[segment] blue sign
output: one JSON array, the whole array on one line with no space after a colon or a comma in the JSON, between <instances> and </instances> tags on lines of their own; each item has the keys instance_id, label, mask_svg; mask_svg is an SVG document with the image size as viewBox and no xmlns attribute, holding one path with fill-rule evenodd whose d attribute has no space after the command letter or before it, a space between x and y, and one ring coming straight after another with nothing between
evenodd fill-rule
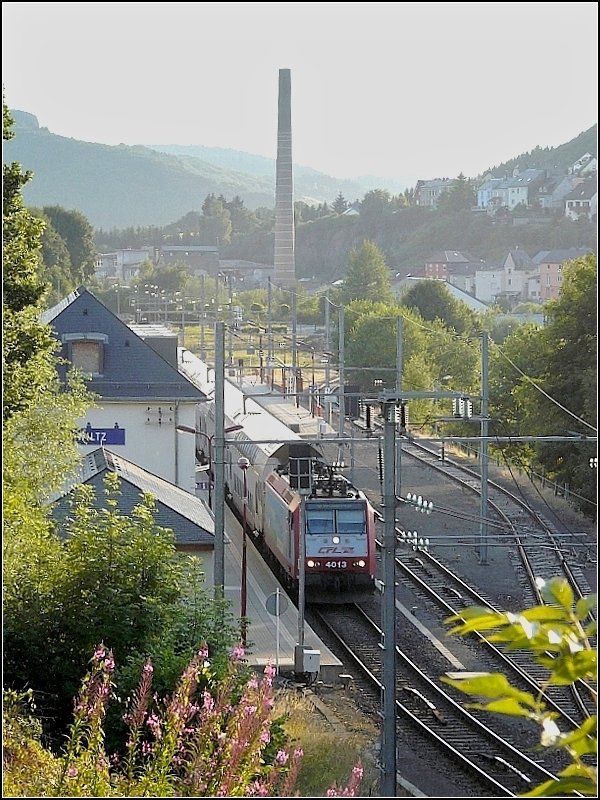
<instances>
[{"instance_id":1,"label":"blue sign","mask_svg":"<svg viewBox=\"0 0 600 800\"><path fill-rule=\"evenodd\" d=\"M84 429L80 429L80 436L78 440L80 444L89 445L125 445L125 429L120 429L117 422L113 428L100 428L92 427L89 422Z\"/></svg>"}]
</instances>

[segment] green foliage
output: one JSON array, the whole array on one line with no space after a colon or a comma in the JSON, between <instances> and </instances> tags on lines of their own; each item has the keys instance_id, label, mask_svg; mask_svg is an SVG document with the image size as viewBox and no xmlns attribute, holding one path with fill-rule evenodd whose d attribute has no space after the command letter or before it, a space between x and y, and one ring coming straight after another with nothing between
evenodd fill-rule
<instances>
[{"instance_id":1,"label":"green foliage","mask_svg":"<svg viewBox=\"0 0 600 800\"><path fill-rule=\"evenodd\" d=\"M597 771L588 757L597 751L596 714L590 717L573 731L562 732L556 721L557 715L545 704L544 693L549 686L558 685L569 686L581 680L594 684L597 674L597 655L589 640L596 634L596 624L590 613L596 606L596 596L575 601L570 585L563 579L554 578L541 587L543 603L518 613L494 611L486 608L469 607L445 621L453 626L449 633L463 636L473 632L492 631L486 636L490 641L501 642L509 648L529 651L536 662L547 670L547 676L537 696L514 688L503 674L488 674L462 679L440 678L446 683L466 694L485 699L468 705L472 708L530 720L540 731L540 749L565 750L571 761L570 765L559 774L558 779L546 782L521 796L531 797L581 794L585 796L597 796Z\"/></svg>"},{"instance_id":2,"label":"green foliage","mask_svg":"<svg viewBox=\"0 0 600 800\"><path fill-rule=\"evenodd\" d=\"M70 256L71 272L74 282L78 285L87 281L94 273L94 268L96 257L96 252L93 227L83 214L75 210L67 210L59 206L45 206L42 211L50 221L55 231L64 241Z\"/></svg>"},{"instance_id":3,"label":"green foliage","mask_svg":"<svg viewBox=\"0 0 600 800\"><path fill-rule=\"evenodd\" d=\"M335 213L339 215L346 211L348 207L348 203L345 199L342 192L340 191L332 205L332 209Z\"/></svg>"},{"instance_id":4,"label":"green foliage","mask_svg":"<svg viewBox=\"0 0 600 800\"><path fill-rule=\"evenodd\" d=\"M461 302L451 295L445 282L437 280L423 280L417 282L401 296L401 304L406 307L416 309L424 320L432 321L438 319L442 321L447 328L453 328L457 333L468 334L477 329L478 315Z\"/></svg>"},{"instance_id":5,"label":"green foliage","mask_svg":"<svg viewBox=\"0 0 600 800\"><path fill-rule=\"evenodd\" d=\"M342 291L342 300L344 304L348 304L355 300L366 300L382 302L388 302L392 301L390 271L383 254L373 242L365 240L360 247L352 250L349 257L348 267Z\"/></svg>"},{"instance_id":6,"label":"green foliage","mask_svg":"<svg viewBox=\"0 0 600 800\"><path fill-rule=\"evenodd\" d=\"M247 676L239 664L243 651L233 651L225 673L217 678L206 648L200 648L186 666L170 694L161 698L153 690L153 666L150 660L145 661L124 718L128 730L123 748L109 756L104 733L106 714L114 685L115 663L112 652L101 643L96 648L78 694L66 744L58 758L40 746L38 729L22 703L28 698L5 691L3 725L3 795L53 797L114 796L118 797L221 796L292 796L303 752L297 745L291 753L291 742L284 729L285 719L274 717L273 666L266 666L262 679ZM364 771L358 762L346 787L331 786L326 796L355 796Z\"/></svg>"},{"instance_id":7,"label":"green foliage","mask_svg":"<svg viewBox=\"0 0 600 800\"><path fill-rule=\"evenodd\" d=\"M21 190L31 177L31 173L22 173L18 163L3 164L3 421L8 420L12 415L40 402L47 384L51 383L55 368L55 351L57 346L49 327L40 323L39 316L46 285L39 280L40 248L43 223L24 207ZM6 141L12 137L12 120L3 102L3 137Z\"/></svg>"},{"instance_id":8,"label":"green foliage","mask_svg":"<svg viewBox=\"0 0 600 800\"><path fill-rule=\"evenodd\" d=\"M438 211L449 213L457 212L471 209L477 205L477 198L473 186L473 182L469 180L461 173L453 183L450 188L442 193L438 201Z\"/></svg>"},{"instance_id":9,"label":"green foliage","mask_svg":"<svg viewBox=\"0 0 600 800\"><path fill-rule=\"evenodd\" d=\"M18 687L29 685L53 698L53 716L58 727L65 722L57 716L59 708L63 712L74 693L88 654L95 641L104 640L124 664L135 653L148 653L156 643L171 640L176 653L184 652L192 634L199 632L197 619L202 610L198 604L183 615L190 622L195 618L196 626L178 637L176 633L181 604L192 590L189 581L197 575L197 570L183 568L188 557L176 557L172 531L160 528L154 520L154 499L147 495L127 516L118 512L118 475L109 472L105 484L104 508L97 507L91 487L83 485L74 489L71 513L59 525L62 542L42 528L35 540L18 528L14 540L26 546L24 550L13 545L11 567L5 589L4 620L4 664L6 685ZM225 625L215 642L222 645L228 636Z\"/></svg>"},{"instance_id":10,"label":"green foliage","mask_svg":"<svg viewBox=\"0 0 600 800\"><path fill-rule=\"evenodd\" d=\"M542 329L529 325L520 327L505 339L501 348L492 348L490 371L490 398L493 418L505 420L504 430L497 430L500 435L516 434L541 435L550 433L566 435L572 430L583 435L595 433L597 421L597 257L591 254L563 265L563 282L559 299L545 304L547 323ZM542 468L548 477L562 484L568 482L570 490L580 497L581 510L587 514L595 514L596 480L588 466L588 458L596 454L595 446L566 442L538 442L526 451L533 467Z\"/></svg>"}]
</instances>

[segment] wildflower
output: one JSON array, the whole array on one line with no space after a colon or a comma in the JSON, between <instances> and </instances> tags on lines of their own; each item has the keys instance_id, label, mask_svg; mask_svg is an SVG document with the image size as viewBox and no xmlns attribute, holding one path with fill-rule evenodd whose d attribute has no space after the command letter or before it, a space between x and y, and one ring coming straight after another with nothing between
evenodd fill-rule
<instances>
[{"instance_id":1,"label":"wildflower","mask_svg":"<svg viewBox=\"0 0 600 800\"><path fill-rule=\"evenodd\" d=\"M270 731L266 730L261 733L260 738L261 743L265 744L265 745L269 743L271 738L270 735Z\"/></svg>"},{"instance_id":2,"label":"wildflower","mask_svg":"<svg viewBox=\"0 0 600 800\"><path fill-rule=\"evenodd\" d=\"M242 659L245 655L245 651L244 647L240 645L236 645L233 649L231 655L234 661L238 661Z\"/></svg>"},{"instance_id":3,"label":"wildflower","mask_svg":"<svg viewBox=\"0 0 600 800\"><path fill-rule=\"evenodd\" d=\"M279 750L275 758L275 763L282 766L282 765L286 764L289 758L289 756L287 752L282 750Z\"/></svg>"},{"instance_id":4,"label":"wildflower","mask_svg":"<svg viewBox=\"0 0 600 800\"><path fill-rule=\"evenodd\" d=\"M77 768L72 766L67 771L67 777L71 778L75 778L77 776L78 772Z\"/></svg>"},{"instance_id":5,"label":"wildflower","mask_svg":"<svg viewBox=\"0 0 600 800\"><path fill-rule=\"evenodd\" d=\"M146 723L152 732L156 739L160 739L161 735L160 720L156 714L152 714L147 718Z\"/></svg>"},{"instance_id":6,"label":"wildflower","mask_svg":"<svg viewBox=\"0 0 600 800\"><path fill-rule=\"evenodd\" d=\"M94 653L93 658L94 661L99 661L105 658L106 652L106 651L103 645L99 645Z\"/></svg>"},{"instance_id":7,"label":"wildflower","mask_svg":"<svg viewBox=\"0 0 600 800\"><path fill-rule=\"evenodd\" d=\"M148 756L152 754L154 752L154 748L152 744L146 741L145 740L142 744L142 753L144 756Z\"/></svg>"},{"instance_id":8,"label":"wildflower","mask_svg":"<svg viewBox=\"0 0 600 800\"><path fill-rule=\"evenodd\" d=\"M203 706L204 710L210 713L214 709L215 703L213 698L209 692L205 690L203 693Z\"/></svg>"}]
</instances>

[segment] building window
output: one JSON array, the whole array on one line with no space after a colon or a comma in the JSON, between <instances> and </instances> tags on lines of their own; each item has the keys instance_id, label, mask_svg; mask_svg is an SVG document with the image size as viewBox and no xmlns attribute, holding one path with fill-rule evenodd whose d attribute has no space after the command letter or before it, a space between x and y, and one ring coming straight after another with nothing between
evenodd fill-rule
<instances>
[{"instance_id":1,"label":"building window","mask_svg":"<svg viewBox=\"0 0 600 800\"><path fill-rule=\"evenodd\" d=\"M101 374L102 370L102 346L100 343L91 341L80 341L71 343L71 349L70 360L73 366L85 373Z\"/></svg>"},{"instance_id":2,"label":"building window","mask_svg":"<svg viewBox=\"0 0 600 800\"><path fill-rule=\"evenodd\" d=\"M98 377L104 373L104 349L108 341L108 335L97 333L82 333L63 334L62 338L67 350L66 356L71 365L87 375Z\"/></svg>"}]
</instances>

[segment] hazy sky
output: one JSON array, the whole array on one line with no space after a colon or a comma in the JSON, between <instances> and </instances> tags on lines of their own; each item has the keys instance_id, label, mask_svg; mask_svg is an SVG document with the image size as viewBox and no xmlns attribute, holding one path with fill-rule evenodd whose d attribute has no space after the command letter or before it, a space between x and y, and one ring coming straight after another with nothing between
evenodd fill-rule
<instances>
[{"instance_id":1,"label":"hazy sky","mask_svg":"<svg viewBox=\"0 0 600 800\"><path fill-rule=\"evenodd\" d=\"M3 84L7 106L32 113L54 134L106 144L193 144L230 148L276 158L278 70L291 69L292 95L293 160L336 177L371 175L394 177L411 185L419 178L475 176L487 168L538 146L556 146L568 141L597 122L598 10L597 2L371 3L202 3L70 3L2 2Z\"/></svg>"}]
</instances>

